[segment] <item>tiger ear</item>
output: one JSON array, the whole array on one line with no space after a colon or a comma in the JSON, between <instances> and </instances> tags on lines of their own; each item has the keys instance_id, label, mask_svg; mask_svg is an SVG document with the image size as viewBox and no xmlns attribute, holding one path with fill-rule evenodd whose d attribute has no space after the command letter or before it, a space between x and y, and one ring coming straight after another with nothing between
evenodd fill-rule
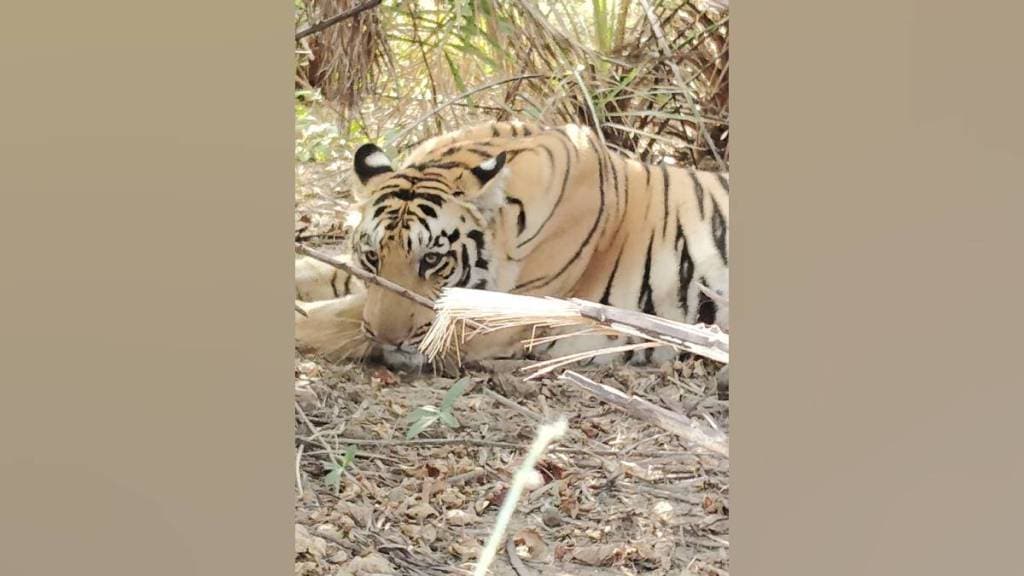
<instances>
[{"instance_id":1,"label":"tiger ear","mask_svg":"<svg viewBox=\"0 0 1024 576\"><path fill-rule=\"evenodd\" d=\"M356 150L353 162L354 170L361 184L365 186L373 179L380 175L394 172L390 158L377 146L371 143L368 143L361 146Z\"/></svg>"},{"instance_id":2,"label":"tiger ear","mask_svg":"<svg viewBox=\"0 0 1024 576\"><path fill-rule=\"evenodd\" d=\"M474 204L487 218L505 203L505 190L508 173L506 166L507 155L504 150L496 156L482 162L470 170L479 185L479 189L474 193L468 195L468 200Z\"/></svg>"}]
</instances>

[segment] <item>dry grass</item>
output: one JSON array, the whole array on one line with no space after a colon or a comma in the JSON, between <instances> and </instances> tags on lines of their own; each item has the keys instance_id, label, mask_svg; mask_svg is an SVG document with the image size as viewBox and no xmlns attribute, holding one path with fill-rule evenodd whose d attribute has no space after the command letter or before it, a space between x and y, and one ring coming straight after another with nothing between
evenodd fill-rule
<instances>
[{"instance_id":1,"label":"dry grass","mask_svg":"<svg viewBox=\"0 0 1024 576\"><path fill-rule=\"evenodd\" d=\"M678 0L533 1L459 0L448 2L404 1L386 3L306 40L299 54L298 83L321 91L343 133L354 140L373 139L401 152L428 136L484 119L529 118L546 124L581 123L598 129L610 146L647 161L666 157L707 168L728 166L728 14L709 2ZM303 0L297 15L300 25L321 20L358 3L354 0ZM519 79L461 97L484 85L505 78ZM431 114L453 96L455 103Z\"/></svg>"}]
</instances>

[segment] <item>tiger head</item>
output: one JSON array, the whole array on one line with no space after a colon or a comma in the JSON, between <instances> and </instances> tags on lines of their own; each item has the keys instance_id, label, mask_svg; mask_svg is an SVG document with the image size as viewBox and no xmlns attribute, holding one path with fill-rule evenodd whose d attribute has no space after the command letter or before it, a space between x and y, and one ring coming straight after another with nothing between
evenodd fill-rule
<instances>
[{"instance_id":1,"label":"tiger head","mask_svg":"<svg viewBox=\"0 0 1024 576\"><path fill-rule=\"evenodd\" d=\"M354 171L361 185L357 191L359 220L351 234L353 262L366 270L430 299L435 299L444 287L492 288L496 272L491 256L493 237L491 224L504 200L504 189L508 174L505 151L482 159L478 150L472 152L453 147L424 161L395 169L387 155L374 144L365 144L357 150L354 159ZM435 315L433 311L389 290L369 283L361 325L362 331L379 349L386 364L399 368L418 368L424 362L417 348Z\"/></svg>"}]
</instances>

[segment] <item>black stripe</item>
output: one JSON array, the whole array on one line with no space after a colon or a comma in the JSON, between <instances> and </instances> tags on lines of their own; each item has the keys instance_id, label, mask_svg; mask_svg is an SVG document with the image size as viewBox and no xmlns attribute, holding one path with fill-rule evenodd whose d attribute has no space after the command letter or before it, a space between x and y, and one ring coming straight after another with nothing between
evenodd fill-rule
<instances>
[{"instance_id":1,"label":"black stripe","mask_svg":"<svg viewBox=\"0 0 1024 576\"><path fill-rule=\"evenodd\" d=\"M461 258L460 264L462 267L462 273L459 280L455 286L464 287L467 285L470 278L470 268L468 250L466 244L461 245Z\"/></svg>"},{"instance_id":2,"label":"black stripe","mask_svg":"<svg viewBox=\"0 0 1024 576\"><path fill-rule=\"evenodd\" d=\"M543 221L534 233L528 238L518 243L516 247L521 248L533 240L543 230L559 207L564 197L567 187L569 176L574 166L569 156L569 147L563 145L566 156L566 165L564 169L563 179L559 195L554 204Z\"/></svg>"},{"instance_id":3,"label":"black stripe","mask_svg":"<svg viewBox=\"0 0 1024 576\"><path fill-rule=\"evenodd\" d=\"M627 245L628 237L624 240L621 248L617 256L607 283L602 296L598 302L605 305L609 305L610 294L620 261Z\"/></svg>"},{"instance_id":4,"label":"black stripe","mask_svg":"<svg viewBox=\"0 0 1024 576\"><path fill-rule=\"evenodd\" d=\"M415 206L424 214L431 218L436 218L437 214L436 210L430 206L426 204L416 204Z\"/></svg>"},{"instance_id":5,"label":"black stripe","mask_svg":"<svg viewBox=\"0 0 1024 576\"><path fill-rule=\"evenodd\" d=\"M483 158L492 158L496 156L497 152L492 150L489 150L477 147L470 147L464 149L467 151L473 153ZM466 167L468 168L468 164Z\"/></svg>"},{"instance_id":6,"label":"black stripe","mask_svg":"<svg viewBox=\"0 0 1024 576\"><path fill-rule=\"evenodd\" d=\"M420 215L415 213L411 213L414 218L416 218L426 231L429 233L430 229L428 221Z\"/></svg>"},{"instance_id":7,"label":"black stripe","mask_svg":"<svg viewBox=\"0 0 1024 576\"><path fill-rule=\"evenodd\" d=\"M707 324L714 324L717 314L717 304L702 291L699 291L697 322ZM705 287L711 288L703 275L699 280Z\"/></svg>"},{"instance_id":8,"label":"black stripe","mask_svg":"<svg viewBox=\"0 0 1024 576\"><path fill-rule=\"evenodd\" d=\"M650 274L652 262L652 257L654 234L652 233L645 259L645 265L642 279L640 295L638 303L638 308L645 313L649 314L656 315L655 305L653 299L653 291L650 282Z\"/></svg>"},{"instance_id":9,"label":"black stripe","mask_svg":"<svg viewBox=\"0 0 1024 576\"><path fill-rule=\"evenodd\" d=\"M448 161L444 162L429 163L424 165L423 166L422 170L438 169L445 170L456 168L461 168L466 169L470 167L468 164L460 161Z\"/></svg>"},{"instance_id":10,"label":"black stripe","mask_svg":"<svg viewBox=\"0 0 1024 576\"><path fill-rule=\"evenodd\" d=\"M720 173L716 173L716 176L719 182L724 189L728 193L730 189L729 181Z\"/></svg>"},{"instance_id":11,"label":"black stripe","mask_svg":"<svg viewBox=\"0 0 1024 576\"><path fill-rule=\"evenodd\" d=\"M345 293L346 295L351 294L351 284L352 276L348 275L345 280L344 287Z\"/></svg>"},{"instance_id":12,"label":"black stripe","mask_svg":"<svg viewBox=\"0 0 1024 576\"><path fill-rule=\"evenodd\" d=\"M660 165L663 181L663 239L667 234L668 213L669 199L669 176L667 167L663 164Z\"/></svg>"},{"instance_id":13,"label":"black stripe","mask_svg":"<svg viewBox=\"0 0 1024 576\"><path fill-rule=\"evenodd\" d=\"M448 186L448 178L443 174L424 173L420 175L411 177L414 184L419 184L423 182L428 182L440 184L444 186Z\"/></svg>"},{"instance_id":14,"label":"black stripe","mask_svg":"<svg viewBox=\"0 0 1024 576\"><path fill-rule=\"evenodd\" d=\"M517 224L517 237L522 235L526 226L526 217L523 203L520 199L509 196L506 199L506 203L514 204L518 207Z\"/></svg>"},{"instance_id":15,"label":"black stripe","mask_svg":"<svg viewBox=\"0 0 1024 576\"><path fill-rule=\"evenodd\" d=\"M688 317L689 303L688 299L689 287L694 275L694 264L691 256L689 252L685 236L682 236L682 246L678 248L681 252L678 274L677 298L683 313L683 318L689 321ZM677 231L682 232L681 227Z\"/></svg>"},{"instance_id":16,"label":"black stripe","mask_svg":"<svg viewBox=\"0 0 1024 576\"><path fill-rule=\"evenodd\" d=\"M694 185L694 190L697 198L700 219L704 220L704 190L692 168L687 167L686 171L691 178Z\"/></svg>"},{"instance_id":17,"label":"black stripe","mask_svg":"<svg viewBox=\"0 0 1024 576\"><path fill-rule=\"evenodd\" d=\"M339 270L335 269L330 281L330 283L335 298L340 297L336 286L336 281Z\"/></svg>"},{"instance_id":18,"label":"black stripe","mask_svg":"<svg viewBox=\"0 0 1024 576\"><path fill-rule=\"evenodd\" d=\"M600 203L595 220L583 242L578 248L574 254L563 266L556 274L545 279L543 277L532 280L516 287L516 289L528 287L542 288L548 285L566 272L577 260L593 239L598 227L604 219L605 205L604 168L602 158L599 152L598 157L599 183ZM592 137L590 142L594 145Z\"/></svg>"},{"instance_id":19,"label":"black stripe","mask_svg":"<svg viewBox=\"0 0 1024 576\"><path fill-rule=\"evenodd\" d=\"M621 202L619 199L619 192L620 194L618 172L615 166L615 158L609 152L608 157L608 164L611 172L613 183L613 189L615 194L616 206L617 211L621 209Z\"/></svg>"},{"instance_id":20,"label":"black stripe","mask_svg":"<svg viewBox=\"0 0 1024 576\"><path fill-rule=\"evenodd\" d=\"M484 236L482 230L475 229L466 233L468 237L473 240L476 245L476 249L479 251L481 250L484 242Z\"/></svg>"},{"instance_id":21,"label":"black stripe","mask_svg":"<svg viewBox=\"0 0 1024 576\"><path fill-rule=\"evenodd\" d=\"M715 200L713 195L710 195L713 207L712 218L712 232L715 244L724 264L728 265L728 259L726 245L727 226L722 213L718 204Z\"/></svg>"},{"instance_id":22,"label":"black stripe","mask_svg":"<svg viewBox=\"0 0 1024 576\"><path fill-rule=\"evenodd\" d=\"M597 209L597 216L582 244L554 276L536 278L515 286L514 290L529 288L543 288L558 279L569 269L571 265L579 261L580 256L594 238L594 234L604 218L604 163L599 150L595 145L593 136L590 137L591 144L597 152L597 171L598 191L600 192L601 202ZM568 169L564 173L568 178ZM520 247L525 243L519 243ZM548 214L549 219L552 214Z\"/></svg>"}]
</instances>

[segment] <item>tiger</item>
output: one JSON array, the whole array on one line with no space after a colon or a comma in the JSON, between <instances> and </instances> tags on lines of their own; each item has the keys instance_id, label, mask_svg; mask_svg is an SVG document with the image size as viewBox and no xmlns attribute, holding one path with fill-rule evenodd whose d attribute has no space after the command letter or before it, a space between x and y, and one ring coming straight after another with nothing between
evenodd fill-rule
<instances>
[{"instance_id":1,"label":"tiger","mask_svg":"<svg viewBox=\"0 0 1024 576\"><path fill-rule=\"evenodd\" d=\"M349 236L349 263L432 300L447 286L531 295L581 299L689 323L714 324L728 332L729 175L663 163L650 165L615 152L591 128L573 124L551 127L514 120L484 123L431 138L420 144L397 166L377 144L367 143L357 148L352 162L356 220ZM425 360L418 348L434 317L434 311L375 284L363 285L344 272L308 257L296 258L296 299L308 303L303 314L296 313L296 343L302 351L378 357L387 366L402 370L422 368ZM524 356L523 330L509 329L470 338L459 350L462 362ZM558 339L530 350L531 358L548 358L617 345L622 338L595 334ZM664 346L618 356L630 363L662 362L677 354ZM592 357L595 362L610 362L615 356Z\"/></svg>"}]
</instances>

